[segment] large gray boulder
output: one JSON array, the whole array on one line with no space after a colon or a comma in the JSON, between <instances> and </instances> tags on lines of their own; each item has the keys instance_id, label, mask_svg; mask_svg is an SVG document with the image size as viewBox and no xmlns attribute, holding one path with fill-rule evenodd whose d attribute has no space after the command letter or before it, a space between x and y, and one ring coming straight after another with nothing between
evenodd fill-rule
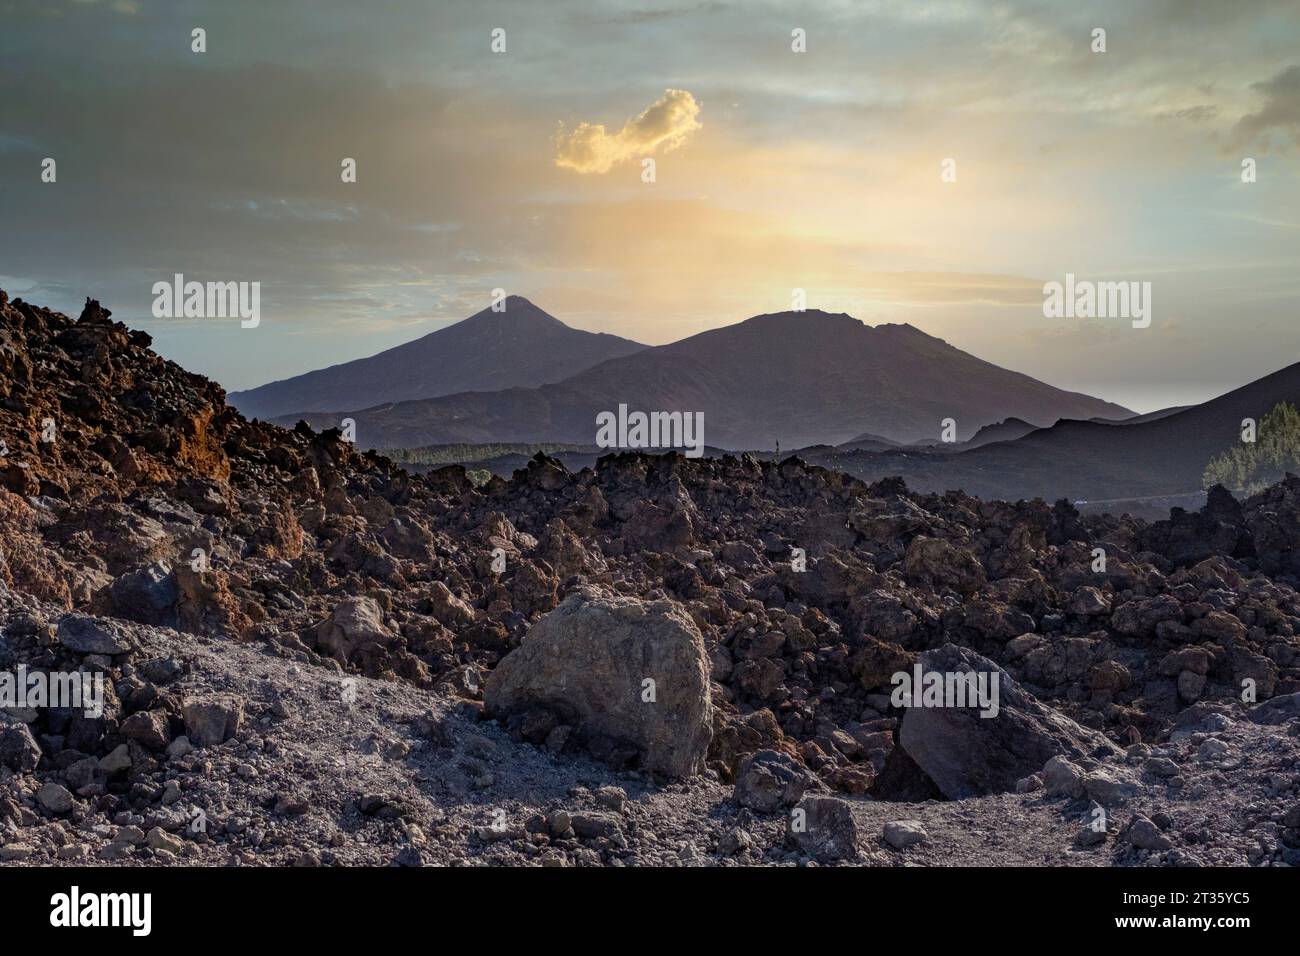
<instances>
[{"instance_id":1,"label":"large gray boulder","mask_svg":"<svg viewBox=\"0 0 1300 956\"><path fill-rule=\"evenodd\" d=\"M858 830L850 805L845 800L825 795L809 794L801 799L786 821L787 842L820 861L829 862L854 858L858 850L859 837Z\"/></svg>"},{"instance_id":2,"label":"large gray boulder","mask_svg":"<svg viewBox=\"0 0 1300 956\"><path fill-rule=\"evenodd\" d=\"M797 804L807 791L818 791L826 789L817 777L786 754L771 750L760 750L745 757L738 766L734 793L736 801L743 806L761 813L774 813Z\"/></svg>"},{"instance_id":3,"label":"large gray boulder","mask_svg":"<svg viewBox=\"0 0 1300 956\"><path fill-rule=\"evenodd\" d=\"M1300 692L1291 694L1275 697L1253 707L1246 714L1247 718L1254 723L1274 726L1283 724L1300 716Z\"/></svg>"},{"instance_id":4,"label":"large gray boulder","mask_svg":"<svg viewBox=\"0 0 1300 956\"><path fill-rule=\"evenodd\" d=\"M223 695L184 702L182 713L188 738L193 745L199 747L217 746L234 737L238 736L243 726L243 705L238 699Z\"/></svg>"},{"instance_id":5,"label":"large gray boulder","mask_svg":"<svg viewBox=\"0 0 1300 956\"><path fill-rule=\"evenodd\" d=\"M1017 781L1040 771L1051 757L1063 755L1072 759L1119 757L1123 753L1102 734L1086 728L1036 700L993 662L966 648L948 644L920 655L922 673L974 673L998 674L998 706L996 716L981 717L979 706L909 707L898 732L900 746L950 800L1013 791Z\"/></svg>"},{"instance_id":6,"label":"large gray boulder","mask_svg":"<svg viewBox=\"0 0 1300 956\"><path fill-rule=\"evenodd\" d=\"M126 626L113 619L73 613L66 616L59 622L57 634L60 644L75 652L84 654L119 655L132 650L135 644Z\"/></svg>"},{"instance_id":7,"label":"large gray boulder","mask_svg":"<svg viewBox=\"0 0 1300 956\"><path fill-rule=\"evenodd\" d=\"M36 768L43 753L26 725L0 713L0 766L19 773L29 773Z\"/></svg>"},{"instance_id":8,"label":"large gray boulder","mask_svg":"<svg viewBox=\"0 0 1300 956\"><path fill-rule=\"evenodd\" d=\"M176 577L169 564L162 560L120 575L109 588L113 608L119 616L142 623L174 626L177 619L176 607L179 599L179 589Z\"/></svg>"},{"instance_id":9,"label":"large gray boulder","mask_svg":"<svg viewBox=\"0 0 1300 956\"><path fill-rule=\"evenodd\" d=\"M377 602L372 597L349 597L340 602L335 608L330 618L316 626L315 633L318 648L345 663L369 649L379 649L391 642L393 636L385 624L381 610Z\"/></svg>"},{"instance_id":10,"label":"large gray boulder","mask_svg":"<svg viewBox=\"0 0 1300 956\"><path fill-rule=\"evenodd\" d=\"M709 667L702 636L695 624L679 605L667 600L644 602L583 588L535 623L520 647L505 656L489 675L483 699L488 713L500 719L538 706L552 709L583 735L607 737L637 749L641 767L670 778L684 778L701 771L712 732Z\"/></svg>"}]
</instances>

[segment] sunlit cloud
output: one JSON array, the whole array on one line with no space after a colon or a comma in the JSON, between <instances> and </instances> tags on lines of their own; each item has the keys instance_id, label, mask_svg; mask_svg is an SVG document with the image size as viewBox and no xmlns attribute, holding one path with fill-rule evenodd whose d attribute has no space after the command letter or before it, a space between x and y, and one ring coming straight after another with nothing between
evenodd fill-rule
<instances>
[{"instance_id":1,"label":"sunlit cloud","mask_svg":"<svg viewBox=\"0 0 1300 956\"><path fill-rule=\"evenodd\" d=\"M628 160L647 156L659 149L669 151L682 145L691 134L702 127L698 119L701 106L689 91L668 89L662 97L615 133L610 133L604 124L580 123L573 131L565 132L562 127L556 138L556 165L584 174L608 172L612 167Z\"/></svg>"}]
</instances>

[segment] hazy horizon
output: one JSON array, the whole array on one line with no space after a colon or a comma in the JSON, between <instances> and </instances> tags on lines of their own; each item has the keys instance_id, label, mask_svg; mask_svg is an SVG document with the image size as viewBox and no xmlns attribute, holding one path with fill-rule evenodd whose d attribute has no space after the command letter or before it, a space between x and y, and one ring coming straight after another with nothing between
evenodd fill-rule
<instances>
[{"instance_id":1,"label":"hazy horizon","mask_svg":"<svg viewBox=\"0 0 1300 956\"><path fill-rule=\"evenodd\" d=\"M376 353L486 308L495 287L526 297L574 328L618 334L653 346L791 306L792 289L805 289L808 307L848 313L870 324L904 321L992 363L1144 412L1210 398L1300 360L1296 262L1300 260L1300 9L1288 2L1057 5L1031 2L825 3L800 11L778 4L484 3L391 1L374 5L130 0L0 0L5 20L0 172L10 224L0 246L0 288L75 315L87 294L154 336L158 351L234 391ZM179 272L196 281L260 281L263 320L256 330L225 321L153 319L151 286ZM1042 285L1066 277L1151 282L1153 323L1044 318ZM42 158L58 160L57 182L40 181ZM357 182L340 181L342 159L356 159ZM1257 182L1241 182L1244 157L1256 160ZM192 28L206 30L206 52L191 51ZM1106 29L1106 53L1091 51L1096 27ZM505 29L505 52L492 52L492 30ZM641 181L644 158L655 159L655 182ZM940 178L946 159L955 160L955 182Z\"/></svg>"}]
</instances>

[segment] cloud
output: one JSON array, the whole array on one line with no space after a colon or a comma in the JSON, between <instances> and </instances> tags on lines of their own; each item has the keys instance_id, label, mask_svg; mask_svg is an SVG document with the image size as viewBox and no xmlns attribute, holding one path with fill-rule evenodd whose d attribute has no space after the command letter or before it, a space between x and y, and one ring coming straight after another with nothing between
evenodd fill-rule
<instances>
[{"instance_id":1,"label":"cloud","mask_svg":"<svg viewBox=\"0 0 1300 956\"><path fill-rule=\"evenodd\" d=\"M663 96L634 119L630 120L617 133L610 133L603 124L581 123L568 134L562 128L556 138L556 165L582 174L607 172L616 164L653 153L658 147L668 151L681 146L690 135L702 126L698 120L701 106L689 91L668 89Z\"/></svg>"},{"instance_id":2,"label":"cloud","mask_svg":"<svg viewBox=\"0 0 1300 956\"><path fill-rule=\"evenodd\" d=\"M126 15L133 15L141 11L138 0L111 0L107 6L115 12ZM75 2L84 6L96 6L101 0L75 0Z\"/></svg>"},{"instance_id":3,"label":"cloud","mask_svg":"<svg viewBox=\"0 0 1300 956\"><path fill-rule=\"evenodd\" d=\"M1268 80L1254 85L1254 89L1264 94L1265 100L1263 107L1257 112L1244 116L1236 125L1236 132L1241 143L1251 142L1269 130L1276 129L1288 134L1296 143L1300 145L1300 65L1292 65Z\"/></svg>"}]
</instances>

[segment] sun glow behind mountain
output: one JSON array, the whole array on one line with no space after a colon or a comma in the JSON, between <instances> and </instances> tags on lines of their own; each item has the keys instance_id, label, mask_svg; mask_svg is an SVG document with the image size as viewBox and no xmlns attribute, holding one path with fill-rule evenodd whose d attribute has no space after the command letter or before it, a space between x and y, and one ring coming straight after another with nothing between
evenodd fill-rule
<instances>
[{"instance_id":1,"label":"sun glow behind mountain","mask_svg":"<svg viewBox=\"0 0 1300 956\"><path fill-rule=\"evenodd\" d=\"M377 352L484 308L494 287L534 298L577 327L656 344L791 305L793 289L805 289L808 305L876 321L906 321L999 364L1141 409L1202 399L1275 368L1277 353L1300 353L1293 268L1300 246L1296 151L1300 14L1283 0L1221 5L1099 3L1082 10L963 0L934 4L834 4L796 13L777 3L647 9L627 2L561 5L392 2L381 19L345 4L300 2L204 11L211 47L196 58L184 10L146 4L15 2L6 18L15 36L0 135L0 169L8 182L56 153L64 171L57 189L12 190L7 213L51 228L2 240L6 287L74 311L88 290L152 333L166 354L237 389ZM174 272L261 280L267 318L256 350L225 326L160 324L149 317L149 291L163 259ZM1103 322L1045 320L1040 289L1065 275L1152 280L1159 312L1142 336ZM1240 183L1242 156L1259 161L1258 182ZM1108 51L1093 53L1089 35L1099 25L1108 29ZM339 183L340 158L357 160L357 182ZM506 31L503 53L490 48L495 28ZM655 160L654 182L643 181L643 159Z\"/></svg>"}]
</instances>

